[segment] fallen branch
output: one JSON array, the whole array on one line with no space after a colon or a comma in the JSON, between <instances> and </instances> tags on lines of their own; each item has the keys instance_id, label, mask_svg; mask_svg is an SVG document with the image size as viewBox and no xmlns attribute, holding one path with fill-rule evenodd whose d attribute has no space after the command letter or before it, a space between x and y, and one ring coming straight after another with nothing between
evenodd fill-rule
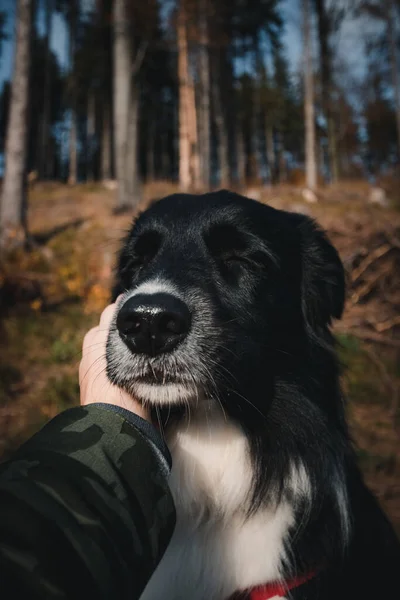
<instances>
[{"instance_id":1,"label":"fallen branch","mask_svg":"<svg viewBox=\"0 0 400 600\"><path fill-rule=\"evenodd\" d=\"M398 249L400 249L400 239L388 232L385 232L385 238L389 241L392 246Z\"/></svg>"},{"instance_id":2,"label":"fallen branch","mask_svg":"<svg viewBox=\"0 0 400 600\"><path fill-rule=\"evenodd\" d=\"M358 268L354 269L351 275L351 279L354 284L359 278L366 270L371 264L386 254L393 248L392 244L384 244L373 251L362 261Z\"/></svg>"},{"instance_id":3,"label":"fallen branch","mask_svg":"<svg viewBox=\"0 0 400 600\"><path fill-rule=\"evenodd\" d=\"M384 269L376 273L357 291L356 291L351 295L350 299L355 305L371 291L373 287L382 276L392 271L392 265L386 265Z\"/></svg>"},{"instance_id":4,"label":"fallen branch","mask_svg":"<svg viewBox=\"0 0 400 600\"><path fill-rule=\"evenodd\" d=\"M373 324L373 325L377 332L382 333L382 332L387 331L398 325L400 325L400 315L382 322Z\"/></svg>"}]
</instances>

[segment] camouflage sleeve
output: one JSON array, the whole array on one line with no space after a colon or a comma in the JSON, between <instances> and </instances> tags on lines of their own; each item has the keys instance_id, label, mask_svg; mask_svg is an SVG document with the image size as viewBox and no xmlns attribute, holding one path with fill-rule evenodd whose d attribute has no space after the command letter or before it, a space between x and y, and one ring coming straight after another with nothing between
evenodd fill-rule
<instances>
[{"instance_id":1,"label":"camouflage sleeve","mask_svg":"<svg viewBox=\"0 0 400 600\"><path fill-rule=\"evenodd\" d=\"M54 419L24 445L0 470L0 589L2 598L47 599L126 599L133 600L139 597L160 559L170 539L175 523L175 510L167 484L168 464L156 432L150 425L128 413L106 405L94 405L68 410Z\"/></svg>"}]
</instances>

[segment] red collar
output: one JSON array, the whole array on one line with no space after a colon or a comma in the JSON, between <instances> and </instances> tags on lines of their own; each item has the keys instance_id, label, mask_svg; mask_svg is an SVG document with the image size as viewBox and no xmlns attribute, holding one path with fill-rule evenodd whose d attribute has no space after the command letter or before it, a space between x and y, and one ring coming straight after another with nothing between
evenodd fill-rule
<instances>
[{"instance_id":1,"label":"red collar","mask_svg":"<svg viewBox=\"0 0 400 600\"><path fill-rule=\"evenodd\" d=\"M287 593L294 589L299 587L314 577L316 573L312 572L309 574L285 581L279 582L272 582L262 586L251 589L247 593L247 598L250 600L269 600L276 597L285 597ZM241 596L237 596L238 600ZM235 597L229 600L234 600Z\"/></svg>"}]
</instances>

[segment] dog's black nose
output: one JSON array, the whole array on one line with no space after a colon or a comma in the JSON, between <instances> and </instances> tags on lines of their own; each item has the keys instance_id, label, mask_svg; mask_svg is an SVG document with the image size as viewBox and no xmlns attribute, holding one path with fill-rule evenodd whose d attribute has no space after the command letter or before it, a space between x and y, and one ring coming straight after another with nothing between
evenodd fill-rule
<instances>
[{"instance_id":1,"label":"dog's black nose","mask_svg":"<svg viewBox=\"0 0 400 600\"><path fill-rule=\"evenodd\" d=\"M153 356L172 351L188 334L191 322L191 314L186 304L176 297L169 294L161 293L157 294L138 294L127 300L118 313L116 322L118 330L122 339L133 352Z\"/></svg>"}]
</instances>

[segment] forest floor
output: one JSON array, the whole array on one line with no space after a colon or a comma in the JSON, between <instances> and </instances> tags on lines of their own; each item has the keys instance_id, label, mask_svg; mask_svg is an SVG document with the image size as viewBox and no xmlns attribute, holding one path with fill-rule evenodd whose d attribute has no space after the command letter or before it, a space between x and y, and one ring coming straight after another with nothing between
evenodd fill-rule
<instances>
[{"instance_id":1,"label":"forest floor","mask_svg":"<svg viewBox=\"0 0 400 600\"><path fill-rule=\"evenodd\" d=\"M60 410L78 404L79 394L77 376L82 339L87 330L96 323L101 310L108 302L116 253L134 215L112 215L116 194L99 185L84 185L73 188L56 184L38 184L30 190L30 207L29 224L35 245L31 252L16 251L5 263L0 263L0 457L4 457ZM400 212L397 207L383 208L366 203L367 185L333 187L324 191L318 204L305 204L300 189L285 187L246 191L258 199L279 208L303 212L316 218L326 230L340 252L348 274L349 291L345 318L336 326L341 358L344 365L343 384L348 396L348 413L351 429L366 478L400 533L400 295L398 281L400 269ZM158 183L144 187L143 207L153 200L176 190L171 183Z\"/></svg>"}]
</instances>

